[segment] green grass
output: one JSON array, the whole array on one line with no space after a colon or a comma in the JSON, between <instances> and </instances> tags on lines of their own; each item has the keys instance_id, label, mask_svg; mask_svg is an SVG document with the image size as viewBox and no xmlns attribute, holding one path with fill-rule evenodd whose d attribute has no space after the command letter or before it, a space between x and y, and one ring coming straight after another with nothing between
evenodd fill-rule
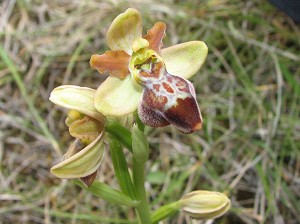
<instances>
[{"instance_id":1,"label":"green grass","mask_svg":"<svg viewBox=\"0 0 300 224\"><path fill-rule=\"evenodd\" d=\"M295 224L300 222L299 188L300 138L300 68L299 43L300 27L266 1L252 0L247 1L229 0L186 1L169 0L141 3L130 1L89 1L62 3L58 1L15 1L5 0L1 3L0 32L0 218L0 223L133 223L134 215L131 209L108 204L81 190L71 182L59 180L49 173L50 168L61 160L61 155L72 141L64 122L65 112L47 101L51 90L62 84L71 84L96 88L104 79L89 67L89 56L95 53L100 53L108 49L105 43L105 32L115 16L129 7L135 7L142 13L145 30L161 19L167 24L167 35L163 43L167 46L191 40L203 40L208 46L209 52L206 63L193 79L205 126L201 131L190 135L183 135L171 127L156 129L146 128L151 151L147 169L149 173L147 188L154 209L178 199L185 193L199 189L206 189L227 192L232 201L232 208L228 214L214 221L221 224L242 223L282 223ZM99 179L114 187L118 187L108 152L99 172ZM180 212L161 223L195 223Z\"/></svg>"}]
</instances>

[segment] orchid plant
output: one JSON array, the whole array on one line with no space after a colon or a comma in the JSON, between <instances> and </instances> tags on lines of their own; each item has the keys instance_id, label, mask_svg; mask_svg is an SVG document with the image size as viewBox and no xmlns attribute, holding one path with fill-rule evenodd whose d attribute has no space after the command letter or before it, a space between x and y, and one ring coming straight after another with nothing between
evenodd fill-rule
<instances>
[{"instance_id":1,"label":"orchid plant","mask_svg":"<svg viewBox=\"0 0 300 224\"><path fill-rule=\"evenodd\" d=\"M110 50L102 54L93 54L90 60L90 65L100 73L110 75L96 90L90 88L67 85L57 87L51 92L50 101L69 110L66 122L70 133L75 139L64 156L62 162L52 167L51 172L59 178L74 179L81 178L76 183L88 191L101 198L110 202L133 207L136 212L138 222L143 224L156 223L180 210L193 218L200 219L216 218L227 212L230 207L230 200L223 193L204 191L195 191L185 195L177 201L163 206L154 212L151 211L144 185L145 179L145 164L149 156L149 145L144 130L145 125L155 128L172 125L181 132L187 134L201 129L203 122L195 94L193 84L187 79L192 77L201 67L207 56L207 47L203 41L193 41L162 49L162 41L165 35L166 23L158 22L142 36L142 21L140 13L132 7L116 17L107 31L106 40ZM121 189L115 189L106 184L96 180L98 170L105 153L105 145L109 145L110 153L116 177ZM125 158L124 147L132 153L132 164L131 172Z\"/></svg>"}]
</instances>

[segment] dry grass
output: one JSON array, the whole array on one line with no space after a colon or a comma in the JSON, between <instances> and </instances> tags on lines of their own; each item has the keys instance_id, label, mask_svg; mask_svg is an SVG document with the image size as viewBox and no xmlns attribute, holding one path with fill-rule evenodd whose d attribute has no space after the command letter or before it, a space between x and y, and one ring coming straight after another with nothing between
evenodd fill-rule
<instances>
[{"instance_id":1,"label":"dry grass","mask_svg":"<svg viewBox=\"0 0 300 224\"><path fill-rule=\"evenodd\" d=\"M72 84L96 88L103 79L94 71L90 69L88 61L91 54L102 52L107 49L104 38L106 30L114 17L129 7L134 7L141 11L147 29L157 20L164 20L168 27L165 46L196 39L204 40L210 49L207 62L199 73L193 78L205 123L202 131L191 135L183 135L169 127L161 129L147 129L152 150L148 168L149 172L147 186L154 208L177 199L183 194L195 189L210 189L228 192L234 204L229 214L213 222L216 223L279 223L295 224L300 222L300 176L300 120L300 85L299 26L265 2L257 0L240 1L236 0L210 0L201 2L196 0L182 1L169 0L161 1L70 1L47 1L3 0L0 6L0 166L0 223L128 223L125 218L134 218L133 212L126 208L107 204L80 190L70 181L59 180L49 173L50 167L58 162L71 140L64 123L65 113L48 101L50 91L60 84ZM99 175L100 180L117 187L108 153ZM163 223L195 223L180 213Z\"/></svg>"}]
</instances>

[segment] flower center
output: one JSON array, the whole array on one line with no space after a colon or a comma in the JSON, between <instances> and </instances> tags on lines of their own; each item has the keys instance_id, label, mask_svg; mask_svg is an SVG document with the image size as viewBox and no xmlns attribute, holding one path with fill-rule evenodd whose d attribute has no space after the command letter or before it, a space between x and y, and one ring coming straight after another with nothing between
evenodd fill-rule
<instances>
[{"instance_id":1,"label":"flower center","mask_svg":"<svg viewBox=\"0 0 300 224\"><path fill-rule=\"evenodd\" d=\"M133 51L131 59L129 63L129 69L131 73L132 77L135 81L138 84L143 86L145 82L149 81L149 77L155 78L159 78L157 76L153 77L152 77L153 69L157 63L161 62L162 66L163 64L161 57L154 51L155 50L149 49L149 42L145 39L141 38L137 38L133 43L132 45L132 49Z\"/></svg>"}]
</instances>

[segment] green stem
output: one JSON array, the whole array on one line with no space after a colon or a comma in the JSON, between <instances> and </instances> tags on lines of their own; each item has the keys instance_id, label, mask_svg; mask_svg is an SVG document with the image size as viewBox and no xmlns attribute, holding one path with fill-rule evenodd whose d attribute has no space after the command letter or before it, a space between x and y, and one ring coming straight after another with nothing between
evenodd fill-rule
<instances>
[{"instance_id":1,"label":"green stem","mask_svg":"<svg viewBox=\"0 0 300 224\"><path fill-rule=\"evenodd\" d=\"M137 162L133 156L133 179L136 192L137 200L141 201L140 202L140 203L136 208L139 218L141 224L151 224L151 217L147 199L147 197L144 184L145 180L145 163L143 162Z\"/></svg>"},{"instance_id":2,"label":"green stem","mask_svg":"<svg viewBox=\"0 0 300 224\"><path fill-rule=\"evenodd\" d=\"M133 199L135 198L135 193L133 184L129 173L127 164L123 150L119 142L112 138L110 141L110 148L111 156L115 173L121 189L124 193Z\"/></svg>"},{"instance_id":3,"label":"green stem","mask_svg":"<svg viewBox=\"0 0 300 224\"><path fill-rule=\"evenodd\" d=\"M171 216L175 213L180 209L180 202L178 201L171 203L163 206L161 207L152 214L152 224L155 224L164 219Z\"/></svg>"},{"instance_id":4,"label":"green stem","mask_svg":"<svg viewBox=\"0 0 300 224\"><path fill-rule=\"evenodd\" d=\"M122 126L117 122L108 120L105 127L106 132L107 132L111 135L117 140L130 151L132 152L132 142L131 133L129 130Z\"/></svg>"}]
</instances>

